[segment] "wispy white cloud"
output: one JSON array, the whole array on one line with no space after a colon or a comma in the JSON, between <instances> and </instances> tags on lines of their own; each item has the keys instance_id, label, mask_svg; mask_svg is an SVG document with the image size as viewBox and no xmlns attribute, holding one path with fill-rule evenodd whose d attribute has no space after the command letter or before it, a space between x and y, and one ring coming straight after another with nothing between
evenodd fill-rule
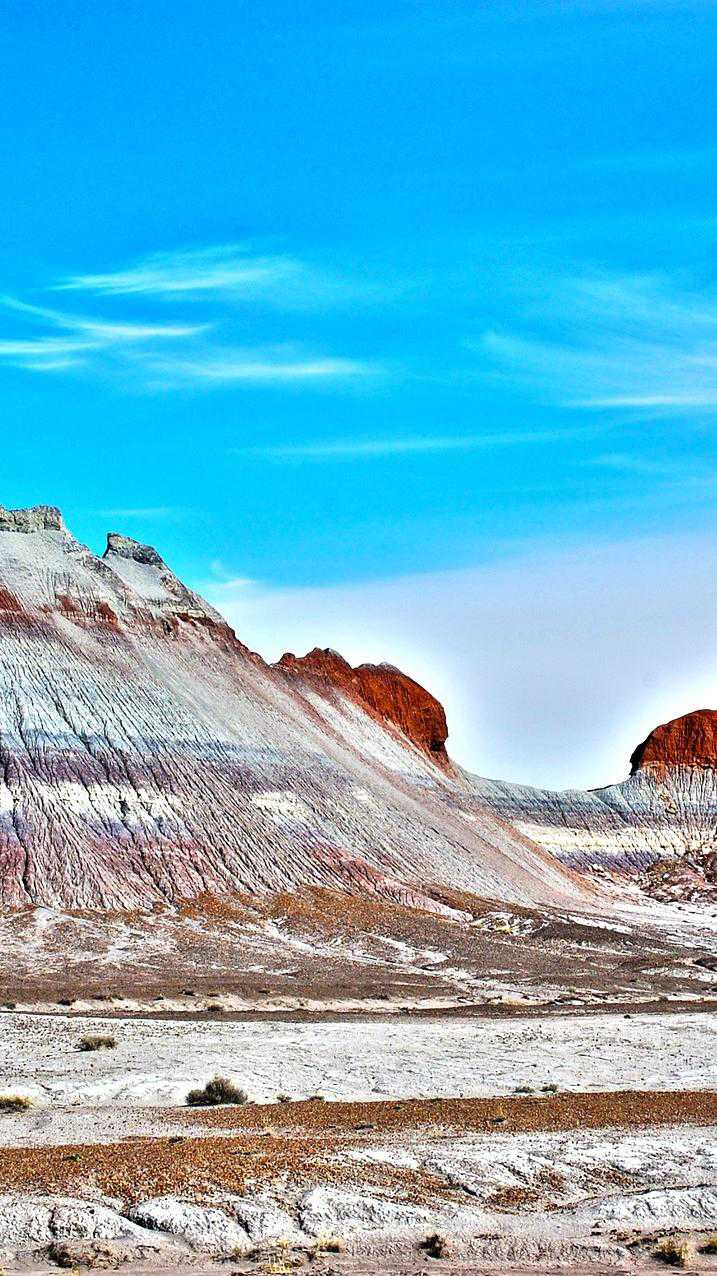
<instances>
[{"instance_id":1,"label":"wispy white cloud","mask_svg":"<svg viewBox=\"0 0 717 1276\"><path fill-rule=\"evenodd\" d=\"M375 376L381 370L376 362L318 349L314 343L266 340L252 345L236 342L244 337L245 322L241 324L234 304L238 299L258 308L265 301L273 308L310 310L359 293L362 285L328 275L290 257L258 255L241 244L157 254L124 271L74 276L48 290L86 293L81 313L0 294L0 313L6 329L12 316L34 329L29 336L13 332L0 339L0 361L31 372L88 375L121 383L124 387L147 391L252 384L320 384ZM178 306L201 298L214 303L210 322L187 322L186 313L168 321L164 304L173 301ZM93 313L110 307L115 313ZM157 303L162 303L162 314L157 318Z\"/></svg>"},{"instance_id":2,"label":"wispy white cloud","mask_svg":"<svg viewBox=\"0 0 717 1276\"><path fill-rule=\"evenodd\" d=\"M55 285L56 290L89 292L111 295L151 294L166 297L182 294L191 296L213 292L241 291L274 284L291 276L297 268L297 263L282 257L250 256L246 245L231 244L221 246L156 253L145 257L128 268L104 273L89 273L72 276Z\"/></svg>"},{"instance_id":3,"label":"wispy white cloud","mask_svg":"<svg viewBox=\"0 0 717 1276\"><path fill-rule=\"evenodd\" d=\"M81 368L83 364L83 359L66 357L62 358L43 357L36 360L26 360L15 364L25 370L42 373L50 373L61 372Z\"/></svg>"},{"instance_id":4,"label":"wispy white cloud","mask_svg":"<svg viewBox=\"0 0 717 1276\"><path fill-rule=\"evenodd\" d=\"M695 290L682 280L659 274L618 276L594 272L589 275L546 281L518 301L519 326L488 330L468 343L496 373L538 393L541 398L567 406L594 410L627 409L644 412L689 411L717 406L717 296L711 289Z\"/></svg>"},{"instance_id":5,"label":"wispy white cloud","mask_svg":"<svg viewBox=\"0 0 717 1276\"><path fill-rule=\"evenodd\" d=\"M638 408L642 409L669 408L688 409L714 407L717 403L717 387L700 392L686 392L675 394L666 393L658 394L618 394L601 397L591 397L568 402L567 406L599 409L620 408Z\"/></svg>"},{"instance_id":6,"label":"wispy white cloud","mask_svg":"<svg viewBox=\"0 0 717 1276\"><path fill-rule=\"evenodd\" d=\"M256 584L254 580L247 577L234 575L226 566L222 559L213 558L209 565L212 577L209 588L227 592L240 591Z\"/></svg>"},{"instance_id":7,"label":"wispy white cloud","mask_svg":"<svg viewBox=\"0 0 717 1276\"><path fill-rule=\"evenodd\" d=\"M48 307L31 304L9 296L1 296L0 308L38 329L31 337L0 338L0 360L32 372L61 372L84 367L92 356L100 362L122 355L123 348L130 346L151 347L152 343L182 340L199 336L207 325L154 323L127 320L113 321L91 316L70 314ZM53 335L59 329L62 336Z\"/></svg>"},{"instance_id":8,"label":"wispy white cloud","mask_svg":"<svg viewBox=\"0 0 717 1276\"><path fill-rule=\"evenodd\" d=\"M301 444L233 449L237 454L260 457L277 461L333 461L370 459L380 457L438 452L488 450L505 447L560 442L573 433L565 430L527 431L489 433L482 435L385 438L370 440L342 440Z\"/></svg>"},{"instance_id":9,"label":"wispy white cloud","mask_svg":"<svg viewBox=\"0 0 717 1276\"><path fill-rule=\"evenodd\" d=\"M104 273L89 273L72 276L55 285L55 289L109 296L143 296L166 300L205 301L209 300L240 301L288 310L321 308L347 302L366 301L386 295L386 285L376 280L345 276L288 255L259 253L249 244L233 243L222 245L155 253L145 257L126 268Z\"/></svg>"},{"instance_id":10,"label":"wispy white cloud","mask_svg":"<svg viewBox=\"0 0 717 1276\"><path fill-rule=\"evenodd\" d=\"M302 355L296 349L290 352L277 348L238 349L213 347L188 358L152 359L148 363L159 384L164 380L169 386L181 383L202 383L227 384L246 382L298 382L331 379L365 377L375 374L377 369L365 362L343 358Z\"/></svg>"},{"instance_id":11,"label":"wispy white cloud","mask_svg":"<svg viewBox=\"0 0 717 1276\"><path fill-rule=\"evenodd\" d=\"M612 451L585 458L584 466L597 468L625 478L632 485L632 480L643 480L649 483L651 490L658 493L661 501L670 503L688 500L693 507L705 502L712 503L717 492L717 475L711 465L706 465L701 456L687 456L682 448L674 455L654 455L652 450L646 452L630 451Z\"/></svg>"},{"instance_id":12,"label":"wispy white cloud","mask_svg":"<svg viewBox=\"0 0 717 1276\"><path fill-rule=\"evenodd\" d=\"M674 476L674 465L670 462L663 460L657 460L649 456L626 452L610 452L599 454L589 458L586 464L600 468L613 471L617 473Z\"/></svg>"},{"instance_id":13,"label":"wispy white cloud","mask_svg":"<svg viewBox=\"0 0 717 1276\"><path fill-rule=\"evenodd\" d=\"M67 331L84 333L100 342L111 344L116 342L187 338L205 332L210 325L153 323L134 321L110 321L94 317L71 314L48 307L34 305L6 296L0 299L0 303L6 309L22 314L30 319L46 321L53 326Z\"/></svg>"},{"instance_id":14,"label":"wispy white cloud","mask_svg":"<svg viewBox=\"0 0 717 1276\"><path fill-rule=\"evenodd\" d=\"M94 341L69 338L58 338L47 336L29 339L0 339L0 358L18 360L39 358L45 356L55 360L64 356L70 356L98 348L98 343Z\"/></svg>"},{"instance_id":15,"label":"wispy white cloud","mask_svg":"<svg viewBox=\"0 0 717 1276\"><path fill-rule=\"evenodd\" d=\"M230 592L245 589L253 586L257 583L249 577L232 577L228 579L220 581L213 581L211 587L215 590L228 591Z\"/></svg>"}]
</instances>

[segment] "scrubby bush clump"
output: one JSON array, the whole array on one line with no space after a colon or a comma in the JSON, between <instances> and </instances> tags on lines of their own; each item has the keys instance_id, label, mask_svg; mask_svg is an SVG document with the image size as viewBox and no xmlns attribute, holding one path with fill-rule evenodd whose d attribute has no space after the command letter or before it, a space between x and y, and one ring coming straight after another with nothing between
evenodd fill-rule
<instances>
[{"instance_id":1,"label":"scrubby bush clump","mask_svg":"<svg viewBox=\"0 0 717 1276\"><path fill-rule=\"evenodd\" d=\"M78 1050L85 1052L91 1052L103 1049L108 1049L115 1048L116 1044L116 1040L114 1036L108 1035L95 1035L89 1034L83 1036L78 1043Z\"/></svg>"},{"instance_id":2,"label":"scrubby bush clump","mask_svg":"<svg viewBox=\"0 0 717 1276\"><path fill-rule=\"evenodd\" d=\"M5 1113L11 1113L25 1111L29 1110L32 1106L32 1100L26 1096L15 1094L0 1094L0 1112Z\"/></svg>"},{"instance_id":3,"label":"scrubby bush clump","mask_svg":"<svg viewBox=\"0 0 717 1276\"><path fill-rule=\"evenodd\" d=\"M424 1242L424 1248L430 1257L439 1258L450 1257L453 1251L453 1248L449 1237L440 1232L435 1232L427 1236Z\"/></svg>"},{"instance_id":4,"label":"scrubby bush clump","mask_svg":"<svg viewBox=\"0 0 717 1276\"><path fill-rule=\"evenodd\" d=\"M228 1078L216 1076L203 1087L191 1090L186 1097L186 1105L194 1106L240 1105L248 1102L248 1096L245 1091L235 1086Z\"/></svg>"},{"instance_id":5,"label":"scrubby bush clump","mask_svg":"<svg viewBox=\"0 0 717 1276\"><path fill-rule=\"evenodd\" d=\"M689 1241L672 1238L667 1238L658 1245L656 1253L659 1259L666 1264L683 1268L689 1266L695 1257L694 1245Z\"/></svg>"},{"instance_id":6,"label":"scrubby bush clump","mask_svg":"<svg viewBox=\"0 0 717 1276\"><path fill-rule=\"evenodd\" d=\"M347 1248L346 1242L341 1237L330 1235L323 1235L318 1237L314 1243L314 1253L332 1253L337 1254L346 1252Z\"/></svg>"}]
</instances>

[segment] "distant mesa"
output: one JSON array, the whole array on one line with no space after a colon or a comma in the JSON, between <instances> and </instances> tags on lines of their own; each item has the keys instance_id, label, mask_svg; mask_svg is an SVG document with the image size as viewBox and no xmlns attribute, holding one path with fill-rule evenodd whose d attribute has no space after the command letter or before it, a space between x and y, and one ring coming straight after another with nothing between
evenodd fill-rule
<instances>
[{"instance_id":1,"label":"distant mesa","mask_svg":"<svg viewBox=\"0 0 717 1276\"><path fill-rule=\"evenodd\" d=\"M697 766L717 769L717 710L703 709L694 711L656 727L635 750L631 757L631 774L650 768L654 769L684 766Z\"/></svg>"}]
</instances>

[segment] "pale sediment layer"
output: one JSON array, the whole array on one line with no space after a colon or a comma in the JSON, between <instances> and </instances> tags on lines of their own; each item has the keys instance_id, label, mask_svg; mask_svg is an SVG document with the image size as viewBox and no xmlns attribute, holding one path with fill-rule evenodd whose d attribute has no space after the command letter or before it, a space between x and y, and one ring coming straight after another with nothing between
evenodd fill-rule
<instances>
[{"instance_id":1,"label":"pale sediment layer","mask_svg":"<svg viewBox=\"0 0 717 1276\"><path fill-rule=\"evenodd\" d=\"M297 1100L319 1094L328 1099L346 1101L397 1100L508 1095L523 1087L537 1091L549 1085L562 1091L717 1089L717 1024L710 1014L565 1016L530 1020L440 1019L348 1023L193 1022L2 1014L0 1018L0 1091L23 1093L39 1105L35 1113L1 1117L0 1138L9 1143L11 1133L28 1142L68 1142L65 1122L75 1122L78 1105L102 1127L110 1119L119 1130L125 1110L183 1104L187 1091L219 1073L228 1077L258 1103L276 1102L281 1095ZM111 1049L88 1053L77 1048L83 1036L108 1036L117 1044Z\"/></svg>"}]
</instances>

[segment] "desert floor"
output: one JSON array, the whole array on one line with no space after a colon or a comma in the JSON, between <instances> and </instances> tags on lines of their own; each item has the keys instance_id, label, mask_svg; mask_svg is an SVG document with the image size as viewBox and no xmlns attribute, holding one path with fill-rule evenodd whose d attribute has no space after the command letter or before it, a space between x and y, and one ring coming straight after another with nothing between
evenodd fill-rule
<instances>
[{"instance_id":1,"label":"desert floor","mask_svg":"<svg viewBox=\"0 0 717 1276\"><path fill-rule=\"evenodd\" d=\"M687 1256L693 1270L717 1270L717 1260L705 1247L717 1221L717 1022L709 1006L685 1010L644 1011L487 1014L317 1016L202 1016L3 1012L0 1016L0 1094L25 1096L30 1107L0 1115L0 1253L8 1270L57 1270L57 1265L124 1266L128 1273L171 1265L172 1271L289 1271L303 1267L322 1274L530 1271L664 1271L659 1255L666 1242L692 1247ZM186 1093L219 1073L244 1088L249 1102L228 1108L186 1107ZM95 1050L79 1049L82 1036L110 1036L115 1045Z\"/></svg>"}]
</instances>

